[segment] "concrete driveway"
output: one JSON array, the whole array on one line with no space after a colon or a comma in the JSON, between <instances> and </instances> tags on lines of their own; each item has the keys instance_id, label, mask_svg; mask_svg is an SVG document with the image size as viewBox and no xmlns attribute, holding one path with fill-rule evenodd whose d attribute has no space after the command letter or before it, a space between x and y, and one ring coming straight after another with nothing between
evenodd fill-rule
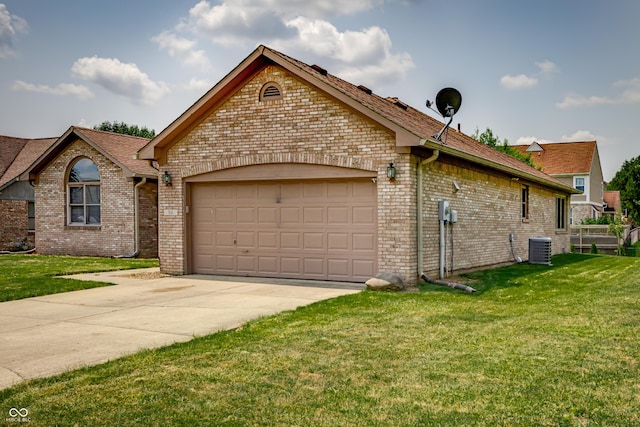
<instances>
[{"instance_id":1,"label":"concrete driveway","mask_svg":"<svg viewBox=\"0 0 640 427\"><path fill-rule=\"evenodd\" d=\"M365 285L326 282L266 279L233 278L197 275L162 278L156 269L72 275L76 279L111 282L117 285L0 303L0 389L7 388L27 379L50 376L80 367L98 364L144 349L164 346L222 330L235 328L249 320L306 305L316 301L357 292Z\"/></svg>"}]
</instances>

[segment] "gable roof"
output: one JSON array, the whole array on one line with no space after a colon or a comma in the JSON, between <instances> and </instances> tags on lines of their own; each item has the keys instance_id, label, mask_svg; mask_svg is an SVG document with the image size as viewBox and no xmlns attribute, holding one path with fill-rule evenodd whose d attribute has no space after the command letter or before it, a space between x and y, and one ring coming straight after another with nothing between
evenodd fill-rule
<instances>
[{"instance_id":1,"label":"gable roof","mask_svg":"<svg viewBox=\"0 0 640 427\"><path fill-rule=\"evenodd\" d=\"M544 172L550 175L564 175L589 174L591 171L593 160L597 153L597 145L596 141L586 141L582 142L567 142L542 144L534 142L530 145L515 145L513 147L524 153L529 153L535 164L541 166ZM530 147L534 145L542 149L531 150Z\"/></svg>"},{"instance_id":2,"label":"gable roof","mask_svg":"<svg viewBox=\"0 0 640 427\"><path fill-rule=\"evenodd\" d=\"M50 138L30 139L5 136L0 136L0 190L6 187L16 180L33 162L37 158L48 148L55 142L57 138Z\"/></svg>"},{"instance_id":3,"label":"gable roof","mask_svg":"<svg viewBox=\"0 0 640 427\"><path fill-rule=\"evenodd\" d=\"M451 129L448 133L445 144L432 137L442 129L443 123L409 106L396 98L382 98L363 86L356 86L330 74L320 67L306 64L274 50L261 45L233 70L202 97L144 147L139 152L141 158L157 160L164 164L167 150L183 136L205 119L210 112L229 98L249 79L268 65L278 65L298 78L352 108L396 134L396 146L409 152L411 147L426 147L519 177L567 192L575 193L577 191L556 179L512 157L491 148L464 134Z\"/></svg>"},{"instance_id":4,"label":"gable roof","mask_svg":"<svg viewBox=\"0 0 640 427\"><path fill-rule=\"evenodd\" d=\"M40 155L20 177L20 179L34 179L40 171L69 145L79 138L91 146L123 170L125 177L143 177L157 179L158 171L150 165L149 161L137 159L137 152L148 143L150 139L72 126L45 151Z\"/></svg>"}]
</instances>

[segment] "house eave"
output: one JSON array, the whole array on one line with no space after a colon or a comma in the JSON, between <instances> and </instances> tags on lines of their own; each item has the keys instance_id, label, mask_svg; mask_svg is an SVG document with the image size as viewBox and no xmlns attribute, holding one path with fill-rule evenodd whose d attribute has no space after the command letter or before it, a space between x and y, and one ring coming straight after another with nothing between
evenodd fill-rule
<instances>
[{"instance_id":1,"label":"house eave","mask_svg":"<svg viewBox=\"0 0 640 427\"><path fill-rule=\"evenodd\" d=\"M502 172L512 176L514 178L524 179L564 193L573 194L581 194L581 192L572 187L556 183L550 180L546 180L540 177L495 161L473 155L453 148L439 142L428 139L421 139L421 145L427 148L438 150L442 153L451 155L451 156L466 160L476 164Z\"/></svg>"}]
</instances>

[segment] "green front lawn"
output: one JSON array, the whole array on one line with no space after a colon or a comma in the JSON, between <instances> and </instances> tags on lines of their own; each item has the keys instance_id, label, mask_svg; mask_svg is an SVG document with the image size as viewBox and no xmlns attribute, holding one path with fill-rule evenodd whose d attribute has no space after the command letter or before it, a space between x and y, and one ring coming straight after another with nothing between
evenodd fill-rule
<instances>
[{"instance_id":1,"label":"green front lawn","mask_svg":"<svg viewBox=\"0 0 640 427\"><path fill-rule=\"evenodd\" d=\"M151 267L156 267L158 264L157 260L143 259L120 259L85 257L28 255L10 254L8 255L0 255L0 302L89 288L109 285L105 283L75 280L56 277L62 275Z\"/></svg>"},{"instance_id":2,"label":"green front lawn","mask_svg":"<svg viewBox=\"0 0 640 427\"><path fill-rule=\"evenodd\" d=\"M601 426L640 426L640 259L570 254L553 257L553 267L526 264L472 274L476 295L430 285L418 293L375 293L369 291L325 301L251 322L234 330L139 354L47 379L35 380L0 392L0 414L12 408L27 408L33 425L163 425L436 426Z\"/></svg>"}]
</instances>

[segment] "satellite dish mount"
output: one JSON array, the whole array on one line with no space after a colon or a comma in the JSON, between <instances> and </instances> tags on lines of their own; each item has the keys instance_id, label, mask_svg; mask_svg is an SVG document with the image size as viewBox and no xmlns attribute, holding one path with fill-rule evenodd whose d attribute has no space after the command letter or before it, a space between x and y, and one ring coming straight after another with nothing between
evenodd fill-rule
<instances>
[{"instance_id":1,"label":"satellite dish mount","mask_svg":"<svg viewBox=\"0 0 640 427\"><path fill-rule=\"evenodd\" d=\"M443 133L447 130L452 122L454 116L461 106L462 97L459 91L454 88L444 88L439 91L436 97L436 101L435 102L437 110L443 118L449 118L447 124L436 134L432 137L438 141L442 142L441 138ZM433 110L431 107L433 103L427 99L426 106Z\"/></svg>"}]
</instances>

